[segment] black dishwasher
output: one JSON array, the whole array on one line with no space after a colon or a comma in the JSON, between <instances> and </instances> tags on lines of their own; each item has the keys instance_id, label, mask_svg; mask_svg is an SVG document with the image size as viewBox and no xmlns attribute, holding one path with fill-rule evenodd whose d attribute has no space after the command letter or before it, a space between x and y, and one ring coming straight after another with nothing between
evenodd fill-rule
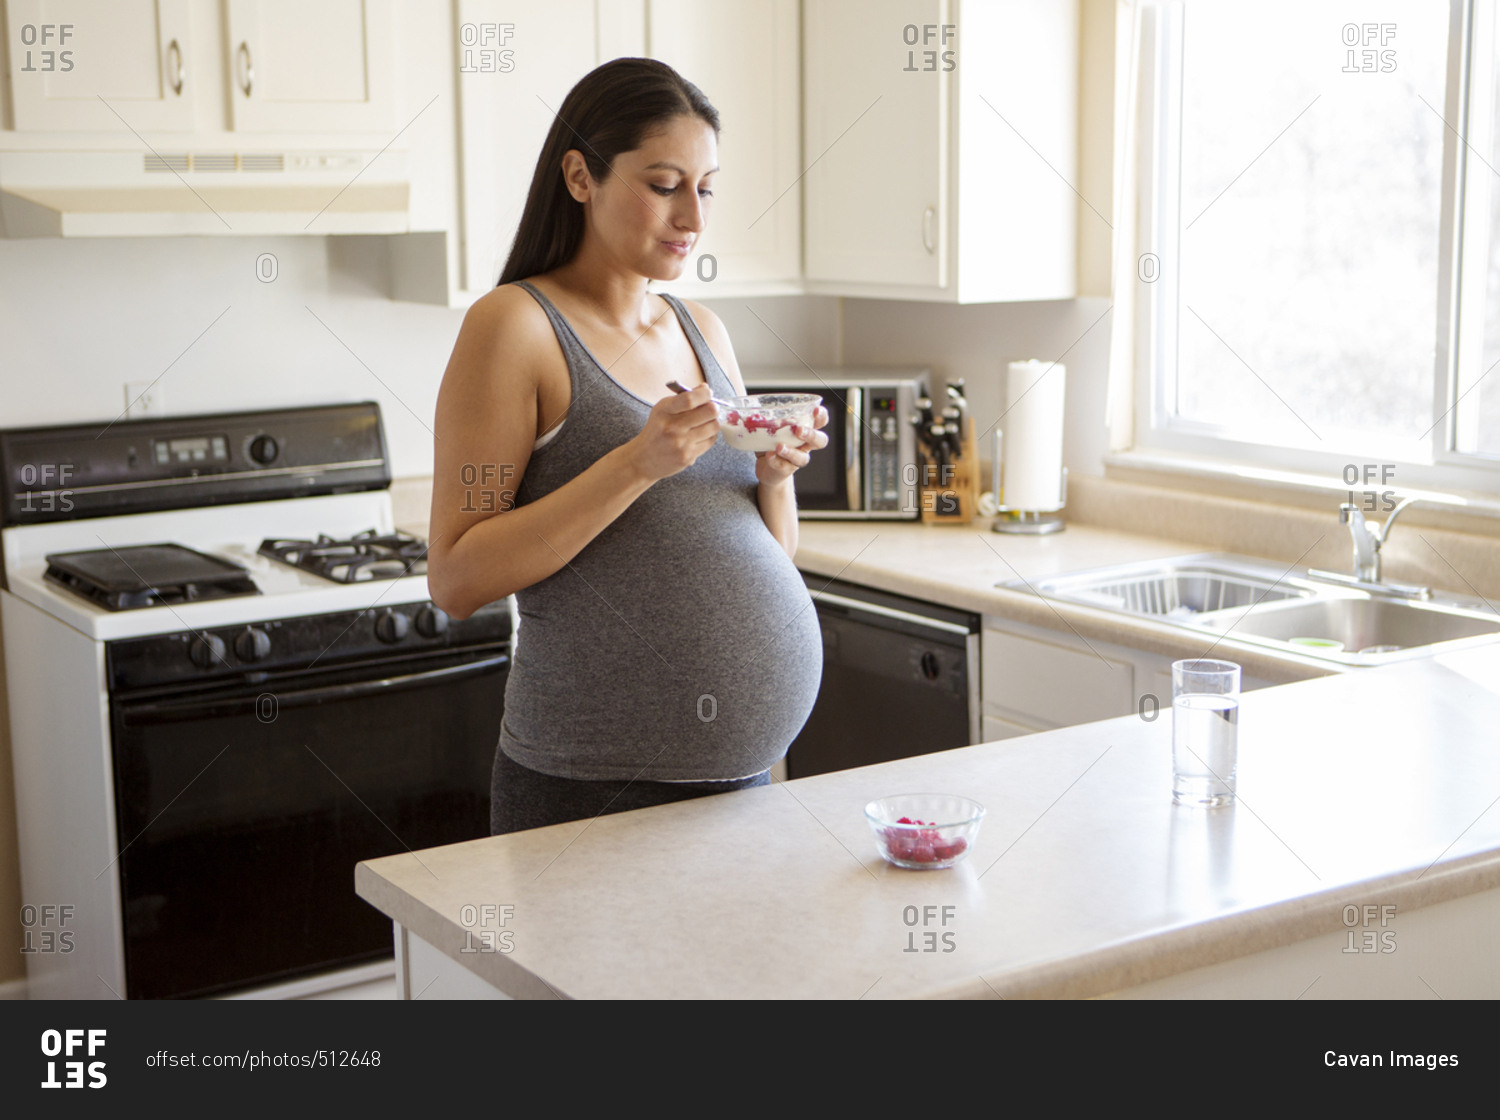
<instances>
[{"instance_id":1,"label":"black dishwasher","mask_svg":"<svg viewBox=\"0 0 1500 1120\"><path fill-rule=\"evenodd\" d=\"M966 746L980 741L979 668L980 615L821 576L802 573L818 612L823 644L823 669L819 695L811 715L787 752L788 777L797 778Z\"/></svg>"}]
</instances>

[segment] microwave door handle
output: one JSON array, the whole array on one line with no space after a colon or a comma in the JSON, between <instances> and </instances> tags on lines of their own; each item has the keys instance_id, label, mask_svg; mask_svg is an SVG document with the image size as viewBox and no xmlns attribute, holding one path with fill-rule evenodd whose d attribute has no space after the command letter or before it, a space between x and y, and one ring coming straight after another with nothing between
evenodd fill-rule
<instances>
[{"instance_id":1,"label":"microwave door handle","mask_svg":"<svg viewBox=\"0 0 1500 1120\"><path fill-rule=\"evenodd\" d=\"M121 705L129 725L191 719L232 717L256 712L263 696L272 695L277 710L333 701L351 700L378 693L388 694L438 683L448 683L481 674L509 664L508 653L438 669L311 688L277 690L276 684L287 685L292 682L266 682L253 693L248 689L241 695L208 699L195 698Z\"/></svg>"},{"instance_id":2,"label":"microwave door handle","mask_svg":"<svg viewBox=\"0 0 1500 1120\"><path fill-rule=\"evenodd\" d=\"M865 443L860 437L860 426L864 421L863 392L862 388L852 387L846 393L847 404L845 418L846 492L848 509L856 511L868 508L863 491L861 450Z\"/></svg>"}]
</instances>

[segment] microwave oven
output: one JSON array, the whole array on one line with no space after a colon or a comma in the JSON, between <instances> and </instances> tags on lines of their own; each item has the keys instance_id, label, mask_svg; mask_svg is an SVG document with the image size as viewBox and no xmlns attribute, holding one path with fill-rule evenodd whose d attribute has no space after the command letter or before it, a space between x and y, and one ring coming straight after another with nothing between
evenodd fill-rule
<instances>
[{"instance_id":1,"label":"microwave oven","mask_svg":"<svg viewBox=\"0 0 1500 1120\"><path fill-rule=\"evenodd\" d=\"M811 456L809 464L797 470L792 479L800 517L810 519L916 520L920 518L919 474L922 462L912 421L918 399L928 394L928 369L837 368L814 374L805 367L754 367L741 370L748 393L818 393L830 417L824 430L829 444Z\"/></svg>"}]
</instances>

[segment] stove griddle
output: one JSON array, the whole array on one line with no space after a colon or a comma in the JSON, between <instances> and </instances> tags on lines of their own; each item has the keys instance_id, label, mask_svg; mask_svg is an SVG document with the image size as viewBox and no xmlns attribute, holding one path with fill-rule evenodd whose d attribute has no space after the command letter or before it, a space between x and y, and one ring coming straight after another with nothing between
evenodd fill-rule
<instances>
[{"instance_id":1,"label":"stove griddle","mask_svg":"<svg viewBox=\"0 0 1500 1120\"><path fill-rule=\"evenodd\" d=\"M109 610L123 610L256 594L261 592L243 567L177 544L167 543L48 554L45 578Z\"/></svg>"}]
</instances>

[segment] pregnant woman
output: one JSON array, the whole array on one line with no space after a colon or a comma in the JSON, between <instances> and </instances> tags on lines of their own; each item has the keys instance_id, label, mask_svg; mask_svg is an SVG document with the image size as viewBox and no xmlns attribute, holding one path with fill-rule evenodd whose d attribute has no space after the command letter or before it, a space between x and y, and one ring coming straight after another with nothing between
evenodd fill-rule
<instances>
[{"instance_id":1,"label":"pregnant woman","mask_svg":"<svg viewBox=\"0 0 1500 1120\"><path fill-rule=\"evenodd\" d=\"M721 440L711 399L745 393L730 341L720 319L701 305L648 291L649 281L677 279L707 222L717 161L718 113L696 87L656 60L622 58L595 69L575 86L559 108L537 164L515 240L498 285L466 313L438 398L428 580L435 603L457 618L515 592L521 616L492 781L491 831L497 834L763 784L814 706L821 675L821 637L810 595L791 560L798 538L792 474L826 443L824 409L796 445L758 454L734 450Z\"/></svg>"}]
</instances>

